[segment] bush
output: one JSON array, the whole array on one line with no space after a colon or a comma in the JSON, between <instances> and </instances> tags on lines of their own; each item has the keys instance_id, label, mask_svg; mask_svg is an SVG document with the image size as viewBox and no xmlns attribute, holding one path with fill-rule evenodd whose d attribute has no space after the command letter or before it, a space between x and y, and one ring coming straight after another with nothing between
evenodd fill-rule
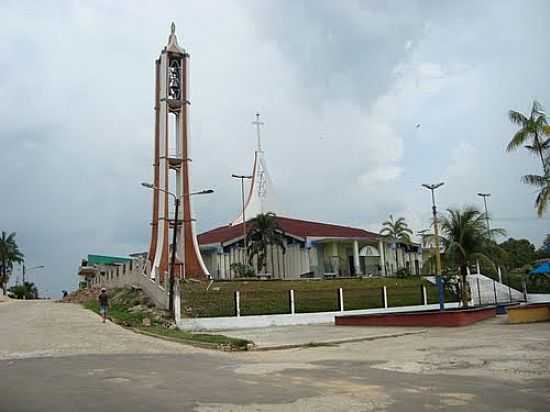
<instances>
[{"instance_id":1,"label":"bush","mask_svg":"<svg viewBox=\"0 0 550 412\"><path fill-rule=\"evenodd\" d=\"M237 275L237 277L245 277L243 278L251 277L255 277L255 272L253 267L247 264L239 263L231 263L230 267Z\"/></svg>"},{"instance_id":2,"label":"bush","mask_svg":"<svg viewBox=\"0 0 550 412\"><path fill-rule=\"evenodd\" d=\"M408 268L401 268L396 271L396 276L399 278L405 278L411 276L411 274Z\"/></svg>"}]
</instances>

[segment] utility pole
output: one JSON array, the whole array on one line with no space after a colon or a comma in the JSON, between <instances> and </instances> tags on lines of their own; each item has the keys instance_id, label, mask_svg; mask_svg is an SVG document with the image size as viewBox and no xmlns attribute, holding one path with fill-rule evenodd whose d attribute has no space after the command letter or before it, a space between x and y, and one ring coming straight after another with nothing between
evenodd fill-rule
<instances>
[{"instance_id":1,"label":"utility pole","mask_svg":"<svg viewBox=\"0 0 550 412\"><path fill-rule=\"evenodd\" d=\"M241 180L242 207L242 214L243 234L243 238L244 246L245 254L244 252L245 258L245 262L246 264L247 250L247 237L246 224L245 209L244 186L244 179L252 179L253 176L249 175L242 175L232 174L232 178L236 178ZM257 116L259 116L258 113Z\"/></svg>"},{"instance_id":2,"label":"utility pole","mask_svg":"<svg viewBox=\"0 0 550 412\"><path fill-rule=\"evenodd\" d=\"M441 277L442 273L441 264L440 249L439 234L436 203L435 200L435 190L444 185L444 181L436 184L422 184L422 186L431 191L432 201L432 208L435 242L436 269L436 278L438 282L438 285L441 285ZM439 286L440 292L440 310L444 310L444 303L442 293L442 286Z\"/></svg>"},{"instance_id":3,"label":"utility pole","mask_svg":"<svg viewBox=\"0 0 550 412\"><path fill-rule=\"evenodd\" d=\"M176 317L174 311L174 295L175 273L175 262L177 247L177 240L179 211L180 199L176 194L153 185L149 183L141 183L142 186L147 188L164 192L173 197L175 203L173 237L172 244L171 261L169 271L169 310L174 320ZM215 191L211 189L204 190L190 193L183 193L182 196L188 196L210 194ZM183 264L183 271L182 276L185 277L185 256L182 256ZM182 233L182 240L185 241L185 233Z\"/></svg>"},{"instance_id":4,"label":"utility pole","mask_svg":"<svg viewBox=\"0 0 550 412\"><path fill-rule=\"evenodd\" d=\"M486 219L487 231L490 238L490 231L489 218L487 206L487 197L489 197L492 195L489 193L478 193L478 196L482 197L484 202L485 212L485 217Z\"/></svg>"}]
</instances>

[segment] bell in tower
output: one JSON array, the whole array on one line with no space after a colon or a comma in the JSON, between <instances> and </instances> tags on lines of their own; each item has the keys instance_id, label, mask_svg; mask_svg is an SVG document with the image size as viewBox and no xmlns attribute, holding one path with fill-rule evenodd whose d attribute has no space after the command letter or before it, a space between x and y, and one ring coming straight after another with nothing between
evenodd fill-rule
<instances>
[{"instance_id":1,"label":"bell in tower","mask_svg":"<svg viewBox=\"0 0 550 412\"><path fill-rule=\"evenodd\" d=\"M175 26L172 22L169 40L156 61L155 112L155 138L153 200L153 216L148 259L151 277L163 279L167 275L169 268L170 247L169 234L170 229L176 230L177 248L175 259L175 273L177 277L207 278L209 274L200 254L196 237L191 205L189 167L191 162L188 143L189 133L189 116L188 83L189 55L186 50L179 46L175 32ZM176 221L169 216L169 202L171 193L177 198L180 206ZM175 181L175 187L171 188L169 183ZM170 179L173 174L176 179Z\"/></svg>"}]
</instances>

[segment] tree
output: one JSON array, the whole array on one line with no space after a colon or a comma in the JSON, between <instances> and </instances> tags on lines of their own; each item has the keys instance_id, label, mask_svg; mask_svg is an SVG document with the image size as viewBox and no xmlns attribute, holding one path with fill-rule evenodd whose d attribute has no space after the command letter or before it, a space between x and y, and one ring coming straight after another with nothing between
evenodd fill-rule
<instances>
[{"instance_id":1,"label":"tree","mask_svg":"<svg viewBox=\"0 0 550 412\"><path fill-rule=\"evenodd\" d=\"M30 282L24 282L23 284L19 284L11 287L8 291L11 297L17 299L28 299L26 300L34 299L38 299L38 290L34 283Z\"/></svg>"},{"instance_id":2,"label":"tree","mask_svg":"<svg viewBox=\"0 0 550 412\"><path fill-rule=\"evenodd\" d=\"M537 258L539 259L543 259L550 258L550 233L546 235L546 236L541 247L537 250Z\"/></svg>"},{"instance_id":3,"label":"tree","mask_svg":"<svg viewBox=\"0 0 550 412\"><path fill-rule=\"evenodd\" d=\"M408 226L406 222L404 217L399 217L396 221L390 213L390 219L382 223L383 227L380 234L389 239L391 239L396 246L395 251L396 262L396 266L398 266L398 259L397 244L398 242L407 243L411 243L410 235L414 233ZM396 267L397 271L400 268Z\"/></svg>"},{"instance_id":4,"label":"tree","mask_svg":"<svg viewBox=\"0 0 550 412\"><path fill-rule=\"evenodd\" d=\"M445 249L445 260L447 265L456 265L459 267L462 280L462 301L464 306L468 305L468 297L466 291L467 280L466 279L468 266L473 264L477 261L486 263L494 267L492 260L488 258L484 252L490 240L498 235L505 235L505 230L497 228L488 229L486 223L486 215L474 207L467 207L461 210L459 209L447 209L447 216L443 216L441 220L441 239Z\"/></svg>"},{"instance_id":5,"label":"tree","mask_svg":"<svg viewBox=\"0 0 550 412\"><path fill-rule=\"evenodd\" d=\"M2 231L0 238L0 286L6 294L6 287L13 268L13 263L22 263L24 256L19 249L15 239L16 233L10 233L8 236L6 232Z\"/></svg>"},{"instance_id":6,"label":"tree","mask_svg":"<svg viewBox=\"0 0 550 412\"><path fill-rule=\"evenodd\" d=\"M537 189L537 196L535 202L535 206L537 209L537 214L541 218L547 208L550 201L550 155L546 162L546 165L544 169L544 175L534 175L532 174L523 176L522 181L527 184L534 185Z\"/></svg>"},{"instance_id":7,"label":"tree","mask_svg":"<svg viewBox=\"0 0 550 412\"><path fill-rule=\"evenodd\" d=\"M504 259L504 262L508 269L516 269L532 263L536 258L536 250L534 245L527 239L517 239L509 238L509 239L499 244L499 247L505 251L506 255Z\"/></svg>"},{"instance_id":8,"label":"tree","mask_svg":"<svg viewBox=\"0 0 550 412\"><path fill-rule=\"evenodd\" d=\"M252 227L247 236L248 248L248 254L249 264L252 264L254 257L257 257L257 267L259 273L265 270L267 263L266 259L268 246L280 246L285 254L284 236L278 226L275 214L270 212L265 214L259 214L252 223Z\"/></svg>"},{"instance_id":9,"label":"tree","mask_svg":"<svg viewBox=\"0 0 550 412\"><path fill-rule=\"evenodd\" d=\"M547 151L550 145L550 128L541 104L537 101L534 100L529 118L528 116L520 112L510 110L508 115L511 122L520 127L507 146L507 151L517 150L519 147L523 146L540 157L543 168L545 171L545 151Z\"/></svg>"}]
</instances>

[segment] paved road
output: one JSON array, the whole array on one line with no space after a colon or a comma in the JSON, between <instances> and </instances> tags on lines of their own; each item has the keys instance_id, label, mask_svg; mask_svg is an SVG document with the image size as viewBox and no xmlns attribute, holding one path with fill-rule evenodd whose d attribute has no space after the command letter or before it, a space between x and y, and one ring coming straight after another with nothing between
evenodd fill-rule
<instances>
[{"instance_id":1,"label":"paved road","mask_svg":"<svg viewBox=\"0 0 550 412\"><path fill-rule=\"evenodd\" d=\"M86 411L230 411L417 411L429 409L467 411L547 411L549 402L550 324L508 326L493 322L471 328L451 329L438 328L425 334L346 344L339 346L256 353L225 353L200 350L136 335L110 324L102 325L96 316L74 305L45 302L0 303L0 388L1 392L0 411L19 412L50 411L63 412Z\"/></svg>"}]
</instances>

